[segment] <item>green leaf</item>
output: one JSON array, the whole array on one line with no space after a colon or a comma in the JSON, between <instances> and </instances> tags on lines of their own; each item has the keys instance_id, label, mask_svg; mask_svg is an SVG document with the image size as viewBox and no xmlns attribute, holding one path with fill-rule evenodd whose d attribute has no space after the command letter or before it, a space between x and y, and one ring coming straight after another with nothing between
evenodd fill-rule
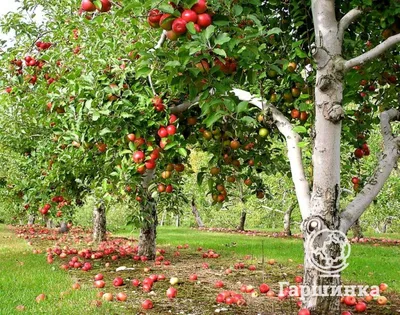
<instances>
[{"instance_id":1,"label":"green leaf","mask_svg":"<svg viewBox=\"0 0 400 315\"><path fill-rule=\"evenodd\" d=\"M174 8L170 5L165 3L163 4L162 4L158 6L159 10L163 11L164 13L168 13L173 14L174 12Z\"/></svg>"},{"instance_id":2,"label":"green leaf","mask_svg":"<svg viewBox=\"0 0 400 315\"><path fill-rule=\"evenodd\" d=\"M227 55L225 51L225 50L218 48L217 48L213 49L213 51L214 53L224 57L228 56Z\"/></svg>"},{"instance_id":3,"label":"green leaf","mask_svg":"<svg viewBox=\"0 0 400 315\"><path fill-rule=\"evenodd\" d=\"M237 107L236 110L237 113L246 112L247 112L249 108L248 107L248 102L246 101L242 101L244 102L240 102Z\"/></svg>"},{"instance_id":4,"label":"green leaf","mask_svg":"<svg viewBox=\"0 0 400 315\"><path fill-rule=\"evenodd\" d=\"M212 25L209 26L205 29L204 34L206 40L209 40L214 33L215 31L215 27Z\"/></svg>"},{"instance_id":5,"label":"green leaf","mask_svg":"<svg viewBox=\"0 0 400 315\"><path fill-rule=\"evenodd\" d=\"M225 106L230 112L234 112L236 103L231 99L227 98L228 99L224 99L224 102L223 100Z\"/></svg>"},{"instance_id":6,"label":"green leaf","mask_svg":"<svg viewBox=\"0 0 400 315\"><path fill-rule=\"evenodd\" d=\"M207 127L209 127L211 126L220 119L224 116L224 112L218 111L219 112L214 112L209 115L203 122Z\"/></svg>"},{"instance_id":7,"label":"green leaf","mask_svg":"<svg viewBox=\"0 0 400 315\"><path fill-rule=\"evenodd\" d=\"M140 68L136 73L136 78L145 77L147 77L151 72L151 68L147 67L142 67L144 68Z\"/></svg>"},{"instance_id":8,"label":"green leaf","mask_svg":"<svg viewBox=\"0 0 400 315\"><path fill-rule=\"evenodd\" d=\"M151 197L152 199L156 199L157 198L159 194L157 190L152 192Z\"/></svg>"},{"instance_id":9,"label":"green leaf","mask_svg":"<svg viewBox=\"0 0 400 315\"><path fill-rule=\"evenodd\" d=\"M97 121L100 117L100 113L97 111L93 111L92 115L92 119L93 121Z\"/></svg>"},{"instance_id":10,"label":"green leaf","mask_svg":"<svg viewBox=\"0 0 400 315\"><path fill-rule=\"evenodd\" d=\"M274 34L278 34L282 33L282 30L280 28L276 27L271 29L267 32L266 36L269 36Z\"/></svg>"},{"instance_id":11,"label":"green leaf","mask_svg":"<svg viewBox=\"0 0 400 315\"><path fill-rule=\"evenodd\" d=\"M132 150L126 150L128 149L121 151L119 153L120 156L122 156L126 154L132 154Z\"/></svg>"},{"instance_id":12,"label":"green leaf","mask_svg":"<svg viewBox=\"0 0 400 315\"><path fill-rule=\"evenodd\" d=\"M181 156L186 157L187 157L187 152L185 148L181 147L178 149L178 152Z\"/></svg>"},{"instance_id":13,"label":"green leaf","mask_svg":"<svg viewBox=\"0 0 400 315\"><path fill-rule=\"evenodd\" d=\"M168 143L165 147L164 150L166 151L178 145L178 143L176 142L170 142L172 143Z\"/></svg>"},{"instance_id":14,"label":"green leaf","mask_svg":"<svg viewBox=\"0 0 400 315\"><path fill-rule=\"evenodd\" d=\"M195 30L194 23L192 22L190 22L186 24L187 29L191 35L192 33L193 35L197 33L196 28Z\"/></svg>"},{"instance_id":15,"label":"green leaf","mask_svg":"<svg viewBox=\"0 0 400 315\"><path fill-rule=\"evenodd\" d=\"M311 143L307 142L303 142L305 141L301 142L300 142L297 144L299 148L303 148L309 145Z\"/></svg>"},{"instance_id":16,"label":"green leaf","mask_svg":"<svg viewBox=\"0 0 400 315\"><path fill-rule=\"evenodd\" d=\"M207 183L208 185L209 191L212 191L214 187L214 183L213 179L209 178L211 179L208 179Z\"/></svg>"},{"instance_id":17,"label":"green leaf","mask_svg":"<svg viewBox=\"0 0 400 315\"><path fill-rule=\"evenodd\" d=\"M293 129L293 131L299 133L299 134L303 133L307 133L307 129L303 126L295 126Z\"/></svg>"},{"instance_id":18,"label":"green leaf","mask_svg":"<svg viewBox=\"0 0 400 315\"><path fill-rule=\"evenodd\" d=\"M203 182L204 177L205 173L203 172L199 172L197 175L197 184L200 186Z\"/></svg>"},{"instance_id":19,"label":"green leaf","mask_svg":"<svg viewBox=\"0 0 400 315\"><path fill-rule=\"evenodd\" d=\"M300 58L307 58L307 54L298 47L294 50L296 51L296 55Z\"/></svg>"},{"instance_id":20,"label":"green leaf","mask_svg":"<svg viewBox=\"0 0 400 315\"><path fill-rule=\"evenodd\" d=\"M253 125L253 126L257 124L257 120L256 120L253 118L249 116L245 116L241 118L241 121L243 121L249 124L249 125Z\"/></svg>"},{"instance_id":21,"label":"green leaf","mask_svg":"<svg viewBox=\"0 0 400 315\"><path fill-rule=\"evenodd\" d=\"M292 45L292 49L296 48L297 47L298 47L303 44L303 40L298 40L300 41L293 42Z\"/></svg>"},{"instance_id":22,"label":"green leaf","mask_svg":"<svg viewBox=\"0 0 400 315\"><path fill-rule=\"evenodd\" d=\"M231 37L227 34L229 33L221 33L223 34L219 34L215 41L215 44L219 45L223 45L225 43L230 41L231 39Z\"/></svg>"},{"instance_id":23,"label":"green leaf","mask_svg":"<svg viewBox=\"0 0 400 315\"><path fill-rule=\"evenodd\" d=\"M134 117L134 115L124 112L122 114L121 112L121 117L124 118L129 118Z\"/></svg>"},{"instance_id":24,"label":"green leaf","mask_svg":"<svg viewBox=\"0 0 400 315\"><path fill-rule=\"evenodd\" d=\"M239 16L241 15L243 11L243 7L239 5L234 5L233 8L233 13L235 16Z\"/></svg>"},{"instance_id":25,"label":"green leaf","mask_svg":"<svg viewBox=\"0 0 400 315\"><path fill-rule=\"evenodd\" d=\"M165 64L165 67L177 67L181 66L181 63L180 62L176 60L177 61L170 61Z\"/></svg>"},{"instance_id":26,"label":"green leaf","mask_svg":"<svg viewBox=\"0 0 400 315\"><path fill-rule=\"evenodd\" d=\"M99 133L100 136L103 136L104 135L112 132L109 128L105 127L107 128L103 128Z\"/></svg>"}]
</instances>

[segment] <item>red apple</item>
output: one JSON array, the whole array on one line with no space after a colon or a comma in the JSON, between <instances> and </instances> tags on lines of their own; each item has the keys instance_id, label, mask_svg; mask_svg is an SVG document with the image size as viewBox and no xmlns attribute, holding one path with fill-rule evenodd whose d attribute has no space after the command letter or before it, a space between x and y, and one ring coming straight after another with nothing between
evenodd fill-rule
<instances>
[{"instance_id":1,"label":"red apple","mask_svg":"<svg viewBox=\"0 0 400 315\"><path fill-rule=\"evenodd\" d=\"M113 281L113 285L116 286L122 286L124 283L123 279L120 277L116 277Z\"/></svg>"},{"instance_id":2,"label":"red apple","mask_svg":"<svg viewBox=\"0 0 400 315\"><path fill-rule=\"evenodd\" d=\"M36 302L38 302L38 303L46 299L46 295L42 293L43 294L39 294L36 298Z\"/></svg>"},{"instance_id":3,"label":"red apple","mask_svg":"<svg viewBox=\"0 0 400 315\"><path fill-rule=\"evenodd\" d=\"M97 280L103 280L104 277L103 276L100 272L99 274L95 275L94 279Z\"/></svg>"},{"instance_id":4,"label":"red apple","mask_svg":"<svg viewBox=\"0 0 400 315\"><path fill-rule=\"evenodd\" d=\"M387 302L387 298L384 296L379 296L377 300L377 303L380 305L385 305Z\"/></svg>"},{"instance_id":5,"label":"red apple","mask_svg":"<svg viewBox=\"0 0 400 315\"><path fill-rule=\"evenodd\" d=\"M136 287L138 287L140 285L140 281L137 279L133 279L132 281L132 285Z\"/></svg>"},{"instance_id":6,"label":"red apple","mask_svg":"<svg viewBox=\"0 0 400 315\"><path fill-rule=\"evenodd\" d=\"M102 299L108 301L112 301L113 299L113 295L110 293L105 293L102 295Z\"/></svg>"},{"instance_id":7,"label":"red apple","mask_svg":"<svg viewBox=\"0 0 400 315\"><path fill-rule=\"evenodd\" d=\"M357 302L355 297L353 296L345 296L343 301L344 301L345 304L349 306L354 306L356 303Z\"/></svg>"},{"instance_id":8,"label":"red apple","mask_svg":"<svg viewBox=\"0 0 400 315\"><path fill-rule=\"evenodd\" d=\"M125 301L127 300L127 296L126 293L122 292L119 292L116 296L117 300L120 301Z\"/></svg>"},{"instance_id":9,"label":"red apple","mask_svg":"<svg viewBox=\"0 0 400 315\"><path fill-rule=\"evenodd\" d=\"M187 29L186 27L187 21L186 21L182 18L178 18L174 20L172 24L172 29L176 34L181 35L185 33L186 33Z\"/></svg>"},{"instance_id":10,"label":"red apple","mask_svg":"<svg viewBox=\"0 0 400 315\"><path fill-rule=\"evenodd\" d=\"M94 283L95 287L98 288L104 288L105 286L105 282L102 280L96 280Z\"/></svg>"},{"instance_id":11,"label":"red apple","mask_svg":"<svg viewBox=\"0 0 400 315\"><path fill-rule=\"evenodd\" d=\"M135 134L132 133L127 135L127 139L131 142L134 142L136 137L135 138Z\"/></svg>"},{"instance_id":12,"label":"red apple","mask_svg":"<svg viewBox=\"0 0 400 315\"><path fill-rule=\"evenodd\" d=\"M361 159L364 155L364 153L362 149L361 148L357 148L354 152L354 154L357 159Z\"/></svg>"},{"instance_id":13,"label":"red apple","mask_svg":"<svg viewBox=\"0 0 400 315\"><path fill-rule=\"evenodd\" d=\"M176 115L172 114L169 116L169 123L171 124L175 123L178 119L178 117Z\"/></svg>"},{"instance_id":14,"label":"red apple","mask_svg":"<svg viewBox=\"0 0 400 315\"><path fill-rule=\"evenodd\" d=\"M166 35L168 39L172 41L176 41L179 37L180 35L173 31L174 30L171 30L167 31Z\"/></svg>"},{"instance_id":15,"label":"red apple","mask_svg":"<svg viewBox=\"0 0 400 315\"><path fill-rule=\"evenodd\" d=\"M267 293L270 289L268 285L264 283L259 286L260 293Z\"/></svg>"},{"instance_id":16,"label":"red apple","mask_svg":"<svg viewBox=\"0 0 400 315\"><path fill-rule=\"evenodd\" d=\"M367 307L366 303L362 302L358 302L355 306L355 311L359 313L366 312L364 311L368 308Z\"/></svg>"},{"instance_id":17,"label":"red apple","mask_svg":"<svg viewBox=\"0 0 400 315\"><path fill-rule=\"evenodd\" d=\"M193 274L189 276L190 281L196 281L198 278L199 277L195 274Z\"/></svg>"},{"instance_id":18,"label":"red apple","mask_svg":"<svg viewBox=\"0 0 400 315\"><path fill-rule=\"evenodd\" d=\"M298 315L310 315L311 314L309 310L307 309L301 309L300 311L299 309Z\"/></svg>"},{"instance_id":19,"label":"red apple","mask_svg":"<svg viewBox=\"0 0 400 315\"><path fill-rule=\"evenodd\" d=\"M145 309L151 309L153 308L153 304L151 300L147 299L141 303L142 308Z\"/></svg>"},{"instance_id":20,"label":"red apple","mask_svg":"<svg viewBox=\"0 0 400 315\"><path fill-rule=\"evenodd\" d=\"M207 13L201 13L203 14L199 14L197 19L197 23L201 28L205 28L211 25L212 21L211 16Z\"/></svg>"},{"instance_id":21,"label":"red apple","mask_svg":"<svg viewBox=\"0 0 400 315\"><path fill-rule=\"evenodd\" d=\"M149 160L145 162L145 165L146 169L154 169L156 166L156 164L154 160Z\"/></svg>"},{"instance_id":22,"label":"red apple","mask_svg":"<svg viewBox=\"0 0 400 315\"><path fill-rule=\"evenodd\" d=\"M207 7L206 0L198 0L198 2L197 3L193 5L191 9L196 13L199 14L204 13L207 9Z\"/></svg>"},{"instance_id":23,"label":"red apple","mask_svg":"<svg viewBox=\"0 0 400 315\"><path fill-rule=\"evenodd\" d=\"M141 163L143 162L145 158L145 154L141 151L137 151L133 154L132 158L135 163Z\"/></svg>"},{"instance_id":24,"label":"red apple","mask_svg":"<svg viewBox=\"0 0 400 315\"><path fill-rule=\"evenodd\" d=\"M159 26L160 20L163 14L157 9L153 9L149 11L148 18L148 22L149 22L151 26L156 25L158 28Z\"/></svg>"},{"instance_id":25,"label":"red apple","mask_svg":"<svg viewBox=\"0 0 400 315\"><path fill-rule=\"evenodd\" d=\"M171 299L175 298L177 295L177 289L173 288L175 287L170 287L167 291L166 293L168 298Z\"/></svg>"},{"instance_id":26,"label":"red apple","mask_svg":"<svg viewBox=\"0 0 400 315\"><path fill-rule=\"evenodd\" d=\"M92 12L96 10L96 8L92 1L90 0L82 0L81 4L81 8L83 11Z\"/></svg>"},{"instance_id":27,"label":"red apple","mask_svg":"<svg viewBox=\"0 0 400 315\"><path fill-rule=\"evenodd\" d=\"M158 134L160 138L164 138L168 136L168 132L166 128L164 127L160 127L158 131Z\"/></svg>"},{"instance_id":28,"label":"red apple","mask_svg":"<svg viewBox=\"0 0 400 315\"><path fill-rule=\"evenodd\" d=\"M295 282L298 283L302 283L303 282L303 278L300 276L296 276L295 278Z\"/></svg>"},{"instance_id":29,"label":"red apple","mask_svg":"<svg viewBox=\"0 0 400 315\"><path fill-rule=\"evenodd\" d=\"M184 10L181 15L181 18L187 22L189 23L190 22L196 23L197 19L197 13L191 10Z\"/></svg>"},{"instance_id":30,"label":"red apple","mask_svg":"<svg viewBox=\"0 0 400 315\"><path fill-rule=\"evenodd\" d=\"M381 283L379 286L380 291L383 292L387 290L388 286L386 283Z\"/></svg>"},{"instance_id":31,"label":"red apple","mask_svg":"<svg viewBox=\"0 0 400 315\"><path fill-rule=\"evenodd\" d=\"M173 125L168 125L166 129L169 136L170 135L174 135L176 132L176 127Z\"/></svg>"},{"instance_id":32,"label":"red apple","mask_svg":"<svg viewBox=\"0 0 400 315\"><path fill-rule=\"evenodd\" d=\"M99 11L103 12L107 12L110 11L111 7L112 4L111 4L110 0L100 0L101 2L101 6L102 4L101 8L97 7L96 7Z\"/></svg>"}]
</instances>

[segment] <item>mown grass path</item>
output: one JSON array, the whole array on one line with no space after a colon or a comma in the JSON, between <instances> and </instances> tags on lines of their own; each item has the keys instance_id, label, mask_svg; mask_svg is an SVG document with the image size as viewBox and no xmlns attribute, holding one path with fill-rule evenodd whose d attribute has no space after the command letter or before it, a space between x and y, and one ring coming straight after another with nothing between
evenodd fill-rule
<instances>
[{"instance_id":1,"label":"mown grass path","mask_svg":"<svg viewBox=\"0 0 400 315\"><path fill-rule=\"evenodd\" d=\"M90 290L83 289L78 291L71 290L74 279L67 273L59 268L58 264L50 265L46 263L46 254L32 254L32 248L27 241L19 238L4 225L0 225L0 315L19 314L102 314L107 314L107 306L103 307L101 311L93 309L90 305L91 300L95 299L94 292ZM35 298L42 293L46 294L46 300L39 303L36 302ZM19 311L16 307L20 305L24 306L24 311Z\"/></svg>"},{"instance_id":2,"label":"mown grass path","mask_svg":"<svg viewBox=\"0 0 400 315\"><path fill-rule=\"evenodd\" d=\"M263 251L266 259L272 258L280 262L285 263L290 259L299 264L303 264L303 245L302 240L293 238L281 238L250 236L245 235L202 231L188 228L158 227L157 241L159 245L170 245L174 246L184 243L188 243L193 247L211 248L219 252L242 258L245 255L253 255L261 259ZM376 246L368 244L352 244L351 249L351 255L348 261L350 265L343 273L343 278L345 282L371 285L378 285L382 282L387 283L391 289L400 292L400 245L390 246L382 245ZM123 233L118 233L118 235L133 237L137 237L138 231L135 230L129 231L128 230Z\"/></svg>"}]
</instances>

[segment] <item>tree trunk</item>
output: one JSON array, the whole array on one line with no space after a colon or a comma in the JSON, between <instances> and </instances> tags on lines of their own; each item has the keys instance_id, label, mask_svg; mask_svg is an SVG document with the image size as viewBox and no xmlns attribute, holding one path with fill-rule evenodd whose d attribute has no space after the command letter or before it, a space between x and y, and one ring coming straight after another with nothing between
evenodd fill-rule
<instances>
[{"instance_id":1,"label":"tree trunk","mask_svg":"<svg viewBox=\"0 0 400 315\"><path fill-rule=\"evenodd\" d=\"M34 214L29 214L28 219L28 225L32 225L36 222L35 221L36 218Z\"/></svg>"},{"instance_id":2,"label":"tree trunk","mask_svg":"<svg viewBox=\"0 0 400 315\"><path fill-rule=\"evenodd\" d=\"M100 242L106 239L106 217L105 206L103 202L101 200L100 204L95 205L93 213L93 241L96 242Z\"/></svg>"},{"instance_id":3,"label":"tree trunk","mask_svg":"<svg viewBox=\"0 0 400 315\"><path fill-rule=\"evenodd\" d=\"M335 277L328 277L309 262L315 259L317 264L324 264L339 257L340 248L331 248L323 253L327 233L321 233L315 248L311 248L310 241L322 231L326 230L334 234L339 228L340 172L340 156L341 124L344 114L342 106L343 94L343 77L342 38L338 35L339 29L335 13L335 2L312 0L312 7L315 35L315 50L313 55L317 65L315 92L315 121L313 133L313 153L312 157L313 171L313 184L310 205L310 215L303 222L303 234L305 238L305 267L304 282L307 286L316 287L323 285L337 286L340 282L340 273L335 274ZM325 314L340 314L340 301L338 296L315 296L312 291L303 294L303 306L309 309L313 315ZM319 256L315 257L314 252L319 252Z\"/></svg>"},{"instance_id":4,"label":"tree trunk","mask_svg":"<svg viewBox=\"0 0 400 315\"><path fill-rule=\"evenodd\" d=\"M362 232L362 228L361 228L359 220L358 220L353 224L352 229L354 239L355 238L362 238L364 237Z\"/></svg>"},{"instance_id":5,"label":"tree trunk","mask_svg":"<svg viewBox=\"0 0 400 315\"><path fill-rule=\"evenodd\" d=\"M167 212L168 211L164 210L161 218L160 225L160 226L164 226L165 219L166 219Z\"/></svg>"},{"instance_id":6,"label":"tree trunk","mask_svg":"<svg viewBox=\"0 0 400 315\"><path fill-rule=\"evenodd\" d=\"M195 201L196 200L192 199L191 206L192 212L195 218L196 223L199 228L205 227L204 226L204 225L201 218L198 210L196 206Z\"/></svg>"},{"instance_id":7,"label":"tree trunk","mask_svg":"<svg viewBox=\"0 0 400 315\"><path fill-rule=\"evenodd\" d=\"M242 231L244 231L246 219L247 214L246 210L242 210L240 220L239 227L238 225L237 230Z\"/></svg>"},{"instance_id":8,"label":"tree trunk","mask_svg":"<svg viewBox=\"0 0 400 315\"><path fill-rule=\"evenodd\" d=\"M334 228L333 229L326 227L324 219L317 217L311 217L303 222L304 244L305 257L304 262L304 286L309 292L303 294L303 302L313 315L340 314L340 301L339 297L342 293L341 288L341 271L347 267L345 259L349 253L348 241L346 235ZM325 288L327 288L327 294L323 294Z\"/></svg>"},{"instance_id":9,"label":"tree trunk","mask_svg":"<svg viewBox=\"0 0 400 315\"><path fill-rule=\"evenodd\" d=\"M382 229L382 233L387 233L387 231L391 224L392 224L394 219L396 219L395 217L389 216L391 217L387 217L384 221Z\"/></svg>"},{"instance_id":10,"label":"tree trunk","mask_svg":"<svg viewBox=\"0 0 400 315\"><path fill-rule=\"evenodd\" d=\"M291 230L291 216L292 212L294 209L294 205L291 205L286 211L284 215L284 233L289 236L291 236L292 235Z\"/></svg>"},{"instance_id":11,"label":"tree trunk","mask_svg":"<svg viewBox=\"0 0 400 315\"><path fill-rule=\"evenodd\" d=\"M148 200L143 200L143 204L141 206L141 215L144 220L141 227L140 231L138 248L138 252L140 256L146 256L150 260L154 260L156 253L156 228L158 223L156 205L154 200L150 198L146 199Z\"/></svg>"},{"instance_id":12,"label":"tree trunk","mask_svg":"<svg viewBox=\"0 0 400 315\"><path fill-rule=\"evenodd\" d=\"M176 227L179 227L180 225L180 216L178 213L176 216Z\"/></svg>"},{"instance_id":13,"label":"tree trunk","mask_svg":"<svg viewBox=\"0 0 400 315\"><path fill-rule=\"evenodd\" d=\"M59 229L59 233L66 233L68 232L68 228L66 222L64 221L62 221Z\"/></svg>"},{"instance_id":14,"label":"tree trunk","mask_svg":"<svg viewBox=\"0 0 400 315\"><path fill-rule=\"evenodd\" d=\"M47 228L54 228L54 223L52 219L51 218L47 218L45 222Z\"/></svg>"}]
</instances>

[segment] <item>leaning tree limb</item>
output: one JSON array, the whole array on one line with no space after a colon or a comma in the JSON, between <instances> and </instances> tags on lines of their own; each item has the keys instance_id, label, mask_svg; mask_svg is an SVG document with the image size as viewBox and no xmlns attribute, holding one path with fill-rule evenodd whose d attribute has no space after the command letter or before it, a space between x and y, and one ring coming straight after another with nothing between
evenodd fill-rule
<instances>
[{"instance_id":1,"label":"leaning tree limb","mask_svg":"<svg viewBox=\"0 0 400 315\"><path fill-rule=\"evenodd\" d=\"M302 152L298 145L301 140L299 134L293 131L293 127L289 120L275 107L271 104L267 104L260 99L255 97L249 92L239 89L233 89L232 91L239 100L246 101L262 110L265 105L271 110L274 122L278 129L284 136L286 139L288 152L288 156L290 164L293 182L294 182L296 194L299 204L301 214L303 219L307 218L310 213L309 205L310 203L310 187L305 175L302 157Z\"/></svg>"},{"instance_id":2,"label":"leaning tree limb","mask_svg":"<svg viewBox=\"0 0 400 315\"><path fill-rule=\"evenodd\" d=\"M169 108L171 114L177 114L185 111L190 108L190 107L199 104L199 99L201 98L197 97L192 101L188 100L179 105L172 107Z\"/></svg>"},{"instance_id":3,"label":"leaning tree limb","mask_svg":"<svg viewBox=\"0 0 400 315\"><path fill-rule=\"evenodd\" d=\"M344 212L341 213L340 218L341 216L340 230L346 233L354 223L363 213L380 192L386 181L397 164L400 154L400 136L394 137L391 124L392 121L400 121L400 111L395 109L391 109L381 113L380 118L380 127L384 142L384 150L378 162L378 164L372 176L362 190L357 195L352 202L349 203Z\"/></svg>"},{"instance_id":4,"label":"leaning tree limb","mask_svg":"<svg viewBox=\"0 0 400 315\"><path fill-rule=\"evenodd\" d=\"M351 10L346 14L345 14L339 22L338 29L338 35L339 39L343 40L344 34L346 30L347 30L351 23L352 23L364 12L359 8L355 8Z\"/></svg>"},{"instance_id":5,"label":"leaning tree limb","mask_svg":"<svg viewBox=\"0 0 400 315\"><path fill-rule=\"evenodd\" d=\"M377 57L385 52L390 49L397 44L400 43L400 34L396 34L398 35L391 36L384 41L367 52L356 57L352 59L348 60L344 62L344 70L349 70L354 66L363 64Z\"/></svg>"}]
</instances>

